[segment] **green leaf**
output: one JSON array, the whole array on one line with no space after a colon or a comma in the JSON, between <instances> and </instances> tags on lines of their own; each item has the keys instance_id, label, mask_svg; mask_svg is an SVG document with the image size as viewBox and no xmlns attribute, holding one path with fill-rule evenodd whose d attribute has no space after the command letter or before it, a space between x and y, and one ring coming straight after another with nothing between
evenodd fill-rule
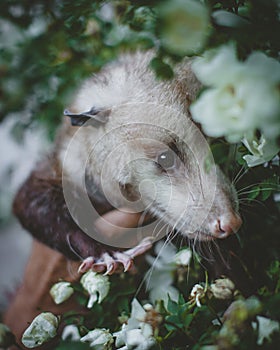
<instances>
[{"instance_id":1,"label":"green leaf","mask_svg":"<svg viewBox=\"0 0 280 350\"><path fill-rule=\"evenodd\" d=\"M167 307L167 311L168 311L172 314L178 314L179 306L178 304L169 298L168 300Z\"/></svg>"},{"instance_id":2,"label":"green leaf","mask_svg":"<svg viewBox=\"0 0 280 350\"><path fill-rule=\"evenodd\" d=\"M170 65L162 61L164 60L160 59L162 58L156 57L152 59L150 63L151 68L154 70L158 78L165 79L170 79L172 78L174 74L173 70Z\"/></svg>"},{"instance_id":3,"label":"green leaf","mask_svg":"<svg viewBox=\"0 0 280 350\"><path fill-rule=\"evenodd\" d=\"M91 348L89 344L80 342L68 341L61 341L57 347L55 347L55 350L90 350Z\"/></svg>"},{"instance_id":4,"label":"green leaf","mask_svg":"<svg viewBox=\"0 0 280 350\"><path fill-rule=\"evenodd\" d=\"M211 149L214 159L217 164L222 164L226 162L228 158L229 147L227 144L223 143L216 143L211 145Z\"/></svg>"},{"instance_id":5,"label":"green leaf","mask_svg":"<svg viewBox=\"0 0 280 350\"><path fill-rule=\"evenodd\" d=\"M170 331L171 330L181 328L183 327L183 324L177 315L166 316L166 322L168 322L169 323L165 323L165 327Z\"/></svg>"},{"instance_id":6,"label":"green leaf","mask_svg":"<svg viewBox=\"0 0 280 350\"><path fill-rule=\"evenodd\" d=\"M186 329L187 328L190 326L190 325L193 319L193 315L191 314L186 314L184 318L183 323Z\"/></svg>"},{"instance_id":7,"label":"green leaf","mask_svg":"<svg viewBox=\"0 0 280 350\"><path fill-rule=\"evenodd\" d=\"M248 199L251 199L252 200L256 198L259 194L261 190L260 191L260 187L256 186L254 186L250 191L250 193L248 195Z\"/></svg>"}]
</instances>

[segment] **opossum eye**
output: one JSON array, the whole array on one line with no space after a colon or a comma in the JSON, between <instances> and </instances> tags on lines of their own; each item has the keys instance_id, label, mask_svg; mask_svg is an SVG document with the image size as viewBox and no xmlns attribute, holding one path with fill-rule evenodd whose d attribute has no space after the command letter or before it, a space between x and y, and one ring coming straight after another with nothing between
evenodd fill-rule
<instances>
[{"instance_id":1,"label":"opossum eye","mask_svg":"<svg viewBox=\"0 0 280 350\"><path fill-rule=\"evenodd\" d=\"M176 157L173 151L172 150L168 150L160 154L157 158L157 164L162 168L166 170L174 167L176 163Z\"/></svg>"}]
</instances>

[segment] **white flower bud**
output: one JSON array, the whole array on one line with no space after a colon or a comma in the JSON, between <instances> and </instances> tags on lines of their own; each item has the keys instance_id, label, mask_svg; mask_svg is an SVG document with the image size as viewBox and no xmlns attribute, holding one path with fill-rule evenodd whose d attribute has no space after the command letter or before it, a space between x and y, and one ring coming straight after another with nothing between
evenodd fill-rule
<instances>
[{"instance_id":1,"label":"white flower bud","mask_svg":"<svg viewBox=\"0 0 280 350\"><path fill-rule=\"evenodd\" d=\"M188 266L190 262L192 255L191 250L186 248L179 251L175 256L175 262L177 265Z\"/></svg>"},{"instance_id":2,"label":"white flower bud","mask_svg":"<svg viewBox=\"0 0 280 350\"><path fill-rule=\"evenodd\" d=\"M70 298L70 297L74 292L74 290L69 282L58 282L51 287L50 293L53 299L56 304L60 304Z\"/></svg>"},{"instance_id":3,"label":"white flower bud","mask_svg":"<svg viewBox=\"0 0 280 350\"><path fill-rule=\"evenodd\" d=\"M32 348L37 347L48 341L56 336L58 327L59 321L58 317L49 312L45 312L40 314L34 319L30 325L23 334L22 339L22 343L28 348Z\"/></svg>"},{"instance_id":4,"label":"white flower bud","mask_svg":"<svg viewBox=\"0 0 280 350\"><path fill-rule=\"evenodd\" d=\"M73 325L68 325L64 327L61 337L63 341L64 340L79 341L81 337L77 326Z\"/></svg>"},{"instance_id":5,"label":"white flower bud","mask_svg":"<svg viewBox=\"0 0 280 350\"><path fill-rule=\"evenodd\" d=\"M205 296L205 292L203 287L199 284L195 284L190 294L190 299L195 301L195 302L198 307L201 307L201 303L200 300Z\"/></svg>"},{"instance_id":6,"label":"white flower bud","mask_svg":"<svg viewBox=\"0 0 280 350\"><path fill-rule=\"evenodd\" d=\"M146 312L149 311L153 310L153 305L152 305L149 303L146 304L145 305L144 303L143 308Z\"/></svg>"},{"instance_id":7,"label":"white flower bud","mask_svg":"<svg viewBox=\"0 0 280 350\"><path fill-rule=\"evenodd\" d=\"M235 285L234 284L230 279L226 278L221 278L223 279L216 279L214 283L210 285L210 290L213 294L215 298L220 299L226 300L231 298L235 289Z\"/></svg>"},{"instance_id":8,"label":"white flower bud","mask_svg":"<svg viewBox=\"0 0 280 350\"><path fill-rule=\"evenodd\" d=\"M83 275L80 281L84 289L88 292L90 296L87 307L91 308L95 302L101 303L102 301L107 295L109 291L110 287L110 283L108 277L100 274L98 274L92 271L89 271Z\"/></svg>"},{"instance_id":9,"label":"white flower bud","mask_svg":"<svg viewBox=\"0 0 280 350\"><path fill-rule=\"evenodd\" d=\"M108 330L104 329L96 329L91 331L79 340L83 342L89 343L90 347L94 349L95 350L108 350L112 349L113 337L111 333Z\"/></svg>"}]
</instances>

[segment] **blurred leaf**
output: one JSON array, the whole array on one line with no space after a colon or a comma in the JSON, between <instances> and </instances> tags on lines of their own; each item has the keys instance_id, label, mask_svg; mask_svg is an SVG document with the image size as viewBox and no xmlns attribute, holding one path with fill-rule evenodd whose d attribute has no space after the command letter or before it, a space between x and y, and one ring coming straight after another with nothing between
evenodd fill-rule
<instances>
[{"instance_id":1,"label":"blurred leaf","mask_svg":"<svg viewBox=\"0 0 280 350\"><path fill-rule=\"evenodd\" d=\"M173 77L173 73L174 74L172 69L171 66L166 63L163 62L161 58L157 57L156 57L152 59L150 63L151 68L153 69L158 77L164 79L170 79Z\"/></svg>"},{"instance_id":2,"label":"blurred leaf","mask_svg":"<svg viewBox=\"0 0 280 350\"><path fill-rule=\"evenodd\" d=\"M77 342L71 341L60 341L59 345L55 347L55 350L88 350L92 349L88 343Z\"/></svg>"}]
</instances>

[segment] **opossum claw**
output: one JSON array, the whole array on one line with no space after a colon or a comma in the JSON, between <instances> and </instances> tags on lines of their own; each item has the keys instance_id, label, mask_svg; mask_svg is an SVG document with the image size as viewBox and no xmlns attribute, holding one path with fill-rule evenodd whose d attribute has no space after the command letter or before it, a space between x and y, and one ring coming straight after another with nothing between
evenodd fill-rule
<instances>
[{"instance_id":1,"label":"opossum claw","mask_svg":"<svg viewBox=\"0 0 280 350\"><path fill-rule=\"evenodd\" d=\"M110 275L112 274L121 267L123 267L123 271L125 272L133 270L134 266L133 259L138 256L144 253L152 247L152 243L153 239L152 237L148 237L144 239L136 246L123 252L117 251L112 253L112 255L107 253L103 253L97 261L93 257L89 257L84 260L80 266L78 272L83 273L91 269L97 272L101 272L105 271L104 275Z\"/></svg>"},{"instance_id":2,"label":"opossum claw","mask_svg":"<svg viewBox=\"0 0 280 350\"><path fill-rule=\"evenodd\" d=\"M93 257L89 257L85 259L84 260L80 266L79 265L78 273L83 273L87 271L91 268L94 263L94 259Z\"/></svg>"},{"instance_id":3,"label":"opossum claw","mask_svg":"<svg viewBox=\"0 0 280 350\"><path fill-rule=\"evenodd\" d=\"M115 251L114 256L118 262L122 264L124 268L124 272L130 271L133 265L133 258L130 256L125 252L116 252Z\"/></svg>"},{"instance_id":4,"label":"opossum claw","mask_svg":"<svg viewBox=\"0 0 280 350\"><path fill-rule=\"evenodd\" d=\"M104 275L109 275L113 274L118 266L118 264L116 260L111 256L107 253L104 253L102 256L106 269Z\"/></svg>"}]
</instances>

